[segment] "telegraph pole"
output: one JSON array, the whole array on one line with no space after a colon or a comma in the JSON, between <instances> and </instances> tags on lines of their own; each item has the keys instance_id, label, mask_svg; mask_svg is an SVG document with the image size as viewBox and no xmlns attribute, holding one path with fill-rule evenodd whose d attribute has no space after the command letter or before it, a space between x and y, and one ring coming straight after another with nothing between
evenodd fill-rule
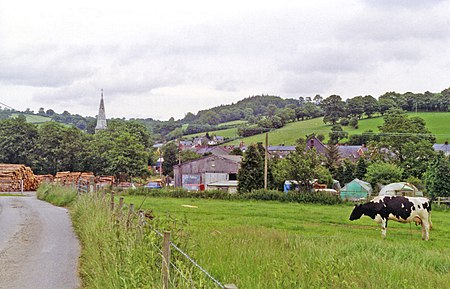
<instances>
[{"instance_id":1,"label":"telegraph pole","mask_svg":"<svg viewBox=\"0 0 450 289\"><path fill-rule=\"evenodd\" d=\"M265 144L265 150L264 167L264 189L267 190L268 184L268 134L266 131Z\"/></svg>"}]
</instances>

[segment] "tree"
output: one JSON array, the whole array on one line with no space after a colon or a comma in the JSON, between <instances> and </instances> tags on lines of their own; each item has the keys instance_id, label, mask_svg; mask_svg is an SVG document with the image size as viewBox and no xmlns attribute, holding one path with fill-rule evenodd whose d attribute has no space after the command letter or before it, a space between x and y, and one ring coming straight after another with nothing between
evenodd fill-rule
<instances>
[{"instance_id":1,"label":"tree","mask_svg":"<svg viewBox=\"0 0 450 289\"><path fill-rule=\"evenodd\" d=\"M53 109L49 109L46 111L46 115L51 117L52 116L56 113L55 112Z\"/></svg>"},{"instance_id":2,"label":"tree","mask_svg":"<svg viewBox=\"0 0 450 289\"><path fill-rule=\"evenodd\" d=\"M342 186L347 183L351 182L355 177L355 164L351 161L347 159L344 159L343 161L338 164L337 168L335 168L332 172L333 178L339 181Z\"/></svg>"},{"instance_id":3,"label":"tree","mask_svg":"<svg viewBox=\"0 0 450 289\"><path fill-rule=\"evenodd\" d=\"M382 162L375 162L367 167L367 172L365 176L366 181L370 183L374 188L378 183L385 185L393 182L397 182L401 180L403 173L403 169L394 164Z\"/></svg>"},{"instance_id":4,"label":"tree","mask_svg":"<svg viewBox=\"0 0 450 289\"><path fill-rule=\"evenodd\" d=\"M246 193L256 189L260 189L264 187L264 159L256 145L249 146L244 154L238 174L237 178L238 180L238 193Z\"/></svg>"},{"instance_id":5,"label":"tree","mask_svg":"<svg viewBox=\"0 0 450 289\"><path fill-rule=\"evenodd\" d=\"M361 180L363 180L367 171L367 169L368 165L366 160L364 157L360 157L357 162L355 170L355 177Z\"/></svg>"},{"instance_id":6,"label":"tree","mask_svg":"<svg viewBox=\"0 0 450 289\"><path fill-rule=\"evenodd\" d=\"M368 118L371 118L373 114L374 114L380 111L379 105L377 100L372 96L370 95L365 95L363 99L364 111Z\"/></svg>"},{"instance_id":7,"label":"tree","mask_svg":"<svg viewBox=\"0 0 450 289\"><path fill-rule=\"evenodd\" d=\"M328 169L331 171L334 171L339 164L340 160L339 150L339 146L330 142L328 145L328 149L327 160L326 164Z\"/></svg>"},{"instance_id":8,"label":"tree","mask_svg":"<svg viewBox=\"0 0 450 289\"><path fill-rule=\"evenodd\" d=\"M170 142L168 143L162 147L162 153L164 160L162 167L163 169L163 173L166 175L172 176L173 178L173 166L178 164L178 147L175 142Z\"/></svg>"},{"instance_id":9,"label":"tree","mask_svg":"<svg viewBox=\"0 0 450 289\"><path fill-rule=\"evenodd\" d=\"M329 138L329 143L332 144L337 144L340 140L348 137L348 132L343 131L342 126L337 124L335 125L333 125L333 126L330 133L329 134L330 140Z\"/></svg>"},{"instance_id":10,"label":"tree","mask_svg":"<svg viewBox=\"0 0 450 289\"><path fill-rule=\"evenodd\" d=\"M346 106L339 95L332 95L322 101L321 106L324 111L324 123L330 123L334 125L338 122L341 117L345 116L345 112Z\"/></svg>"},{"instance_id":11,"label":"tree","mask_svg":"<svg viewBox=\"0 0 450 289\"><path fill-rule=\"evenodd\" d=\"M306 191L312 190L312 180L317 179L321 182L328 182L332 179L329 170L322 166L323 158L315 149L310 149L305 151L303 146L297 146L296 151L292 152L285 158L278 161L274 170L274 175L277 182L283 182L286 180L294 180L298 182L301 190Z\"/></svg>"},{"instance_id":12,"label":"tree","mask_svg":"<svg viewBox=\"0 0 450 289\"><path fill-rule=\"evenodd\" d=\"M25 116L21 115L19 117L6 119L0 121L0 162L4 163L23 164L31 166L33 160L33 156L35 145L38 135L37 127L33 124L26 122Z\"/></svg>"},{"instance_id":13,"label":"tree","mask_svg":"<svg viewBox=\"0 0 450 289\"><path fill-rule=\"evenodd\" d=\"M438 153L434 158L430 164L426 172L425 177L425 182L428 194L429 194L433 200L437 197L450 197L450 161L449 157L444 156L443 153Z\"/></svg>"},{"instance_id":14,"label":"tree","mask_svg":"<svg viewBox=\"0 0 450 289\"><path fill-rule=\"evenodd\" d=\"M435 142L435 138L426 127L425 121L418 117L413 117L409 118L404 111L395 109L388 112L384 117L384 123L379 128L382 133L381 140L378 146L386 149L397 164L403 168L405 173L405 178L411 175L420 178L426 169L428 161L433 156L434 150L431 145Z\"/></svg>"},{"instance_id":15,"label":"tree","mask_svg":"<svg viewBox=\"0 0 450 289\"><path fill-rule=\"evenodd\" d=\"M362 96L356 96L358 97L351 98L346 101L347 102L348 112L351 117L355 117L359 119L361 118L365 111L365 104L364 100Z\"/></svg>"}]
</instances>

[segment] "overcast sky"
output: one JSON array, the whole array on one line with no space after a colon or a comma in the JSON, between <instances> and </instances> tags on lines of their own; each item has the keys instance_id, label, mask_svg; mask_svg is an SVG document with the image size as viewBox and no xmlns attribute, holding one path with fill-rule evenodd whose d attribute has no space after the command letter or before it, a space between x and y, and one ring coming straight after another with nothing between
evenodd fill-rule
<instances>
[{"instance_id":1,"label":"overcast sky","mask_svg":"<svg viewBox=\"0 0 450 289\"><path fill-rule=\"evenodd\" d=\"M65 110L85 116L95 116L98 111L100 92L103 87L107 117L148 118L166 120L170 117L181 118L189 111L194 113L221 104L229 104L252 95L269 94L289 98L337 94L344 98L370 94L376 97L387 91L408 92L439 92L450 86L450 1L422 0L263 1L228 0L224 1L154 1L42 0L36 1L14 0L0 0L0 101L18 110L51 108L60 113Z\"/></svg>"}]
</instances>

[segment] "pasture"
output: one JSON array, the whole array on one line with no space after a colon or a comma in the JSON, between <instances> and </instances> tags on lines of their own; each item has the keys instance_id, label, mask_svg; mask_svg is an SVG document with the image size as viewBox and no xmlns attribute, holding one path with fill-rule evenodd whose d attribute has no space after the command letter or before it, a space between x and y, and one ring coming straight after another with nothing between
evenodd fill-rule
<instances>
[{"instance_id":1,"label":"pasture","mask_svg":"<svg viewBox=\"0 0 450 289\"><path fill-rule=\"evenodd\" d=\"M26 121L30 123L38 124L48 122L52 120L50 117L38 115L31 114L13 113L11 115L12 118L19 117L17 116L22 115L26 117Z\"/></svg>"},{"instance_id":2,"label":"pasture","mask_svg":"<svg viewBox=\"0 0 450 289\"><path fill-rule=\"evenodd\" d=\"M289 123L283 127L269 132L269 145L278 145L282 144L289 145L295 145L295 141L299 138L305 138L305 135L314 133L317 134L321 134L325 136L325 143L327 140L332 126L328 124L323 123L323 117L311 119ZM416 116L423 118L426 122L427 127L436 137L436 143L444 143L445 141L450 139L450 133L448 130L448 123L450 123L450 112L425 112L413 113L411 112L407 114L411 117ZM367 118L359 120L357 130L348 126L343 128L349 135L356 134L360 134L369 130L375 132L379 132L378 126L383 124L383 117L376 117L368 119ZM265 138L265 133L253 136L235 140L226 144L238 145L242 140L246 144L264 142Z\"/></svg>"},{"instance_id":3,"label":"pasture","mask_svg":"<svg viewBox=\"0 0 450 289\"><path fill-rule=\"evenodd\" d=\"M381 227L368 217L350 223L348 219L353 207L347 204L331 206L263 201L236 201L193 199L154 198L139 196L125 196L125 203L133 203L146 209L152 209L156 218L173 220L184 224L183 243L188 253L214 276L223 282L236 284L240 288L447 288L450 283L450 211L442 211L434 210L432 214L433 228L429 242L422 241L419 227L393 222L388 223L387 239L381 239Z\"/></svg>"}]
</instances>

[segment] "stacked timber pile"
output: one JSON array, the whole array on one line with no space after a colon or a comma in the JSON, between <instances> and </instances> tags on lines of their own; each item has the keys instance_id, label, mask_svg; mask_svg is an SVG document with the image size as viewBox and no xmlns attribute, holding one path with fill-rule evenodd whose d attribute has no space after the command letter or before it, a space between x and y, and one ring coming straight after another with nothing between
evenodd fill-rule
<instances>
[{"instance_id":1,"label":"stacked timber pile","mask_svg":"<svg viewBox=\"0 0 450 289\"><path fill-rule=\"evenodd\" d=\"M55 177L54 180L55 182L60 184L63 185L76 185L82 173L80 172L72 172L66 171L68 172L57 172Z\"/></svg>"},{"instance_id":2,"label":"stacked timber pile","mask_svg":"<svg viewBox=\"0 0 450 289\"><path fill-rule=\"evenodd\" d=\"M95 177L93 173L89 172L82 172L80 176L80 178L86 181L90 181L92 179L93 181Z\"/></svg>"},{"instance_id":3,"label":"stacked timber pile","mask_svg":"<svg viewBox=\"0 0 450 289\"><path fill-rule=\"evenodd\" d=\"M114 185L115 181L115 177L113 176L100 176L95 179L95 183L101 184L104 185Z\"/></svg>"},{"instance_id":4,"label":"stacked timber pile","mask_svg":"<svg viewBox=\"0 0 450 289\"><path fill-rule=\"evenodd\" d=\"M92 179L92 181L95 177L93 173L89 172L72 172L66 171L68 172L57 172L54 181L60 184L65 185L74 185L78 184L78 181L81 180L88 182Z\"/></svg>"},{"instance_id":5,"label":"stacked timber pile","mask_svg":"<svg viewBox=\"0 0 450 289\"><path fill-rule=\"evenodd\" d=\"M37 175L35 176L39 183L40 184L45 182L49 183L53 182L54 176L50 174L45 174L47 175Z\"/></svg>"},{"instance_id":6,"label":"stacked timber pile","mask_svg":"<svg viewBox=\"0 0 450 289\"><path fill-rule=\"evenodd\" d=\"M14 164L0 164L0 192L16 192L21 191L21 184L23 180L23 191L31 191L36 190L39 183L32 170L24 165Z\"/></svg>"}]
</instances>

